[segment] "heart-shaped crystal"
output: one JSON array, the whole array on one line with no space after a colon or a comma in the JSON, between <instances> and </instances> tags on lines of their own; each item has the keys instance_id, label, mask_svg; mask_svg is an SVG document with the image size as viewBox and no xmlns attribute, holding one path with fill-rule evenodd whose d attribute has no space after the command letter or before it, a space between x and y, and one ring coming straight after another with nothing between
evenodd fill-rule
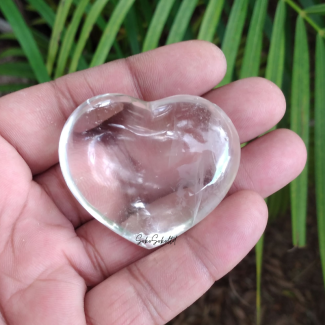
<instances>
[{"instance_id":1,"label":"heart-shaped crystal","mask_svg":"<svg viewBox=\"0 0 325 325\"><path fill-rule=\"evenodd\" d=\"M145 102L122 94L106 94L89 99L78 107L67 120L61 135L59 147L59 155L62 172L68 187L79 202L92 216L118 234L135 243L148 248L156 247L166 242L170 242L206 217L224 198L234 180L238 170L240 158L240 143L236 129L226 114L216 105L200 97L185 95L179 95L151 102Z\"/></svg>"}]
</instances>

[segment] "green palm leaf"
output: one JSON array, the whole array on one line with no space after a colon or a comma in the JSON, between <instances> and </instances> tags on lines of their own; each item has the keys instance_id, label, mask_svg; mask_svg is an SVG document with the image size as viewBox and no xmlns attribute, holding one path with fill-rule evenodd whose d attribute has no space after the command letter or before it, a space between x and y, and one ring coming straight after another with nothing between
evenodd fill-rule
<instances>
[{"instance_id":1,"label":"green palm leaf","mask_svg":"<svg viewBox=\"0 0 325 325\"><path fill-rule=\"evenodd\" d=\"M156 48L158 45L159 40L170 11L175 1L176 0L160 0L155 11L149 27L145 38L142 50L144 52Z\"/></svg>"},{"instance_id":2,"label":"green palm leaf","mask_svg":"<svg viewBox=\"0 0 325 325\"><path fill-rule=\"evenodd\" d=\"M285 51L285 36L284 29L286 10L284 1L280 1L277 6L273 27L272 31L270 48L267 61L266 74L266 78L278 85L278 87L281 87L283 78L284 67ZM257 324L261 324L261 280L262 268L263 248L263 244L264 236L262 236L260 240L256 246L256 271L257 275L256 278L257 283L256 304L256 310ZM269 207L269 211L276 208L272 208L272 204L276 203L278 209L279 197L275 202L271 198L265 199ZM271 129L271 130L276 128L276 126Z\"/></svg>"},{"instance_id":3,"label":"green palm leaf","mask_svg":"<svg viewBox=\"0 0 325 325\"><path fill-rule=\"evenodd\" d=\"M87 5L89 2L89 0L81 0L78 5L76 11L75 11L71 22L64 36L58 59L57 67L55 73L55 78L57 78L63 75L67 60L70 53L71 49L76 33L85 10Z\"/></svg>"},{"instance_id":4,"label":"green palm leaf","mask_svg":"<svg viewBox=\"0 0 325 325\"><path fill-rule=\"evenodd\" d=\"M97 19L96 24L102 32L103 31L104 31L106 26L106 22L102 16L101 14L100 14ZM124 55L116 39L115 38L113 46L116 52L118 58L123 58L124 56ZM86 13L89 14L91 10L92 6L91 5L87 5L86 9ZM79 3L79 0L73 0L76 5L80 4Z\"/></svg>"},{"instance_id":5,"label":"green palm leaf","mask_svg":"<svg viewBox=\"0 0 325 325\"><path fill-rule=\"evenodd\" d=\"M43 0L28 0L28 1L37 11L49 26L52 27L54 26L55 18L55 14L50 6Z\"/></svg>"},{"instance_id":6,"label":"green palm leaf","mask_svg":"<svg viewBox=\"0 0 325 325\"><path fill-rule=\"evenodd\" d=\"M24 57L25 55L24 51L20 48L10 48L5 50L0 53L0 59L3 59L9 57L16 56L20 57Z\"/></svg>"},{"instance_id":7,"label":"green palm leaf","mask_svg":"<svg viewBox=\"0 0 325 325\"><path fill-rule=\"evenodd\" d=\"M33 84L0 84L0 92L3 93L8 93L17 91L28 87L32 85Z\"/></svg>"},{"instance_id":8,"label":"green palm leaf","mask_svg":"<svg viewBox=\"0 0 325 325\"><path fill-rule=\"evenodd\" d=\"M309 115L310 89L309 58L309 53L307 35L305 25L302 17L300 15L297 20L295 37L294 56L292 84L291 109L291 129L301 136L307 148L309 143ZM307 203L308 173L307 165L303 171L291 184L291 205L293 244L300 247L306 246L306 225Z\"/></svg>"},{"instance_id":9,"label":"green palm leaf","mask_svg":"<svg viewBox=\"0 0 325 325\"><path fill-rule=\"evenodd\" d=\"M102 35L99 43L89 67L93 67L104 63L107 57L113 43L115 39L117 33L126 15L133 4L135 0L120 0L118 4L115 8L109 21Z\"/></svg>"},{"instance_id":10,"label":"green palm leaf","mask_svg":"<svg viewBox=\"0 0 325 325\"><path fill-rule=\"evenodd\" d=\"M241 69L241 78L245 78L258 75L260 63L260 59L262 50L262 36L263 38L262 29L264 25L268 0L258 0L255 4L252 20L250 24L244 55L243 63ZM256 311L257 324L259 324L261 319L261 275L263 247L264 236L262 236L255 247L256 259L256 269L257 275L256 279L257 283L256 307ZM246 13L235 12L234 15L241 17L244 21ZM237 30L243 27L243 20L236 25ZM230 73L224 83L231 79L231 74ZM243 9L247 10L247 3ZM232 47L229 44L228 49ZM237 44L234 45L238 48Z\"/></svg>"},{"instance_id":11,"label":"green palm leaf","mask_svg":"<svg viewBox=\"0 0 325 325\"><path fill-rule=\"evenodd\" d=\"M47 60L47 70L50 76L52 73L53 65L56 58L57 50L58 52L59 43L64 26L69 12L70 7L72 3L72 0L61 0L57 10L55 22L53 28L49 46L49 48Z\"/></svg>"},{"instance_id":12,"label":"green palm leaf","mask_svg":"<svg viewBox=\"0 0 325 325\"><path fill-rule=\"evenodd\" d=\"M281 89L282 84L284 71L285 51L285 28L286 6L284 2L280 1L277 6L274 22L269 53L267 62L266 73L265 77L269 80L273 82ZM281 202L286 197L284 193L287 189L283 189L278 192L273 194L267 201L270 216L276 214L280 212ZM270 131L273 130L278 126L274 126ZM281 205L285 206L284 204Z\"/></svg>"},{"instance_id":13,"label":"green palm leaf","mask_svg":"<svg viewBox=\"0 0 325 325\"><path fill-rule=\"evenodd\" d=\"M148 0L139 0L140 6L143 13L145 20L145 22L148 26L150 22L152 17L152 11L151 6Z\"/></svg>"},{"instance_id":14,"label":"green palm leaf","mask_svg":"<svg viewBox=\"0 0 325 325\"><path fill-rule=\"evenodd\" d=\"M174 21L166 42L166 44L170 44L182 41L184 37L186 30L188 26L193 13L196 7L198 0L183 0L180 6Z\"/></svg>"},{"instance_id":15,"label":"green palm leaf","mask_svg":"<svg viewBox=\"0 0 325 325\"><path fill-rule=\"evenodd\" d=\"M12 0L0 0L0 8L6 18L10 24L16 37L20 44L28 60L38 82L45 82L50 80L41 54L32 35L31 31L23 19L18 9Z\"/></svg>"},{"instance_id":16,"label":"green palm leaf","mask_svg":"<svg viewBox=\"0 0 325 325\"><path fill-rule=\"evenodd\" d=\"M210 0L206 9L203 19L202 23L199 30L198 39L212 42L215 33L219 22L220 17L224 4L224 0Z\"/></svg>"},{"instance_id":17,"label":"green palm leaf","mask_svg":"<svg viewBox=\"0 0 325 325\"><path fill-rule=\"evenodd\" d=\"M104 7L107 3L110 0L97 0L92 6L86 19L80 34L80 36L75 49L69 69L69 73L74 72L77 70L78 63L83 50L89 37L91 31L98 18Z\"/></svg>"},{"instance_id":18,"label":"green palm leaf","mask_svg":"<svg viewBox=\"0 0 325 325\"><path fill-rule=\"evenodd\" d=\"M264 240L264 236L263 234L255 246L256 262L256 282L257 286L256 295L256 315L257 325L261 324L261 287L262 267L263 252Z\"/></svg>"},{"instance_id":19,"label":"green palm leaf","mask_svg":"<svg viewBox=\"0 0 325 325\"><path fill-rule=\"evenodd\" d=\"M281 88L282 84L284 68L285 52L285 26L286 10L286 6L283 1L279 1L277 7L274 22L268 58L265 77L269 80L273 82L279 87Z\"/></svg>"},{"instance_id":20,"label":"green palm leaf","mask_svg":"<svg viewBox=\"0 0 325 325\"><path fill-rule=\"evenodd\" d=\"M141 52L140 47L140 45L138 39L138 29L137 20L134 8L130 8L130 9L124 22L127 33L128 39L132 50L132 54L137 54Z\"/></svg>"},{"instance_id":21,"label":"green palm leaf","mask_svg":"<svg viewBox=\"0 0 325 325\"><path fill-rule=\"evenodd\" d=\"M227 71L225 76L219 86L222 86L231 82L237 54L245 21L247 12L248 4L249 0L236 0L232 8L226 29L224 39L222 43L222 50L226 56L227 62Z\"/></svg>"},{"instance_id":22,"label":"green palm leaf","mask_svg":"<svg viewBox=\"0 0 325 325\"><path fill-rule=\"evenodd\" d=\"M248 33L247 39L241 71L240 78L245 78L258 75L262 48L262 42L263 30L267 8L268 0L257 0L255 3L253 14Z\"/></svg>"},{"instance_id":23,"label":"green palm leaf","mask_svg":"<svg viewBox=\"0 0 325 325\"><path fill-rule=\"evenodd\" d=\"M30 65L26 62L7 62L9 63L4 63L0 64L0 75L5 76L11 76L30 79L31 80L36 80L36 77Z\"/></svg>"},{"instance_id":24,"label":"green palm leaf","mask_svg":"<svg viewBox=\"0 0 325 325\"><path fill-rule=\"evenodd\" d=\"M321 4L313 6L312 6L305 9L304 11L309 14L316 14L325 15L325 4Z\"/></svg>"},{"instance_id":25,"label":"green palm leaf","mask_svg":"<svg viewBox=\"0 0 325 325\"><path fill-rule=\"evenodd\" d=\"M55 14L51 7L48 6L44 1L45 0L28 0L29 2L37 11L45 21L49 27L53 28L55 21ZM83 69L87 68L88 66L84 58L81 56L80 62L78 66L78 68ZM75 48L75 44L73 42L71 45L73 49ZM77 6L79 2L77 0ZM48 45L45 47L48 48ZM71 56L71 53L68 54Z\"/></svg>"},{"instance_id":26,"label":"green palm leaf","mask_svg":"<svg viewBox=\"0 0 325 325\"><path fill-rule=\"evenodd\" d=\"M325 165L325 152L324 148L325 130L325 91L325 48L324 41L318 33L316 43L315 74L315 164L316 198L317 217L318 227L318 232L320 252L324 282L325 284L325 177L324 179L325 171L324 167Z\"/></svg>"}]
</instances>

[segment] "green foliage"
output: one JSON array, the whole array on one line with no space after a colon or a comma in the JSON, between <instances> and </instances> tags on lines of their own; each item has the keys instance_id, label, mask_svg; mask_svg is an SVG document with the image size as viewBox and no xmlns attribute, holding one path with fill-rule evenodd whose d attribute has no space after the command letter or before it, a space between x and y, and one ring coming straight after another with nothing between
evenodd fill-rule
<instances>
[{"instance_id":1,"label":"green foliage","mask_svg":"<svg viewBox=\"0 0 325 325\"><path fill-rule=\"evenodd\" d=\"M253 16L249 28L245 49L243 61L241 68L240 78L245 78L254 76L258 75L260 67L260 61L262 49L262 40L263 36L262 32L262 28L265 22L266 12L267 8L268 0L257 0L254 7ZM256 279L257 283L256 304L256 310L257 324L259 324L261 320L261 280L262 266L263 244L264 237L262 236L257 244L255 248L256 256L256 269L257 275Z\"/></svg>"},{"instance_id":2,"label":"green foliage","mask_svg":"<svg viewBox=\"0 0 325 325\"><path fill-rule=\"evenodd\" d=\"M0 85L0 92L12 92L20 90L25 88L31 86L31 84L20 84L14 83L16 84L10 84Z\"/></svg>"},{"instance_id":3,"label":"green foliage","mask_svg":"<svg viewBox=\"0 0 325 325\"><path fill-rule=\"evenodd\" d=\"M13 63L9 62L10 63L6 63L0 64L0 75L8 76L12 76L26 78L32 80L36 80L36 78L34 72L31 67L27 62L17 62Z\"/></svg>"},{"instance_id":4,"label":"green foliage","mask_svg":"<svg viewBox=\"0 0 325 325\"><path fill-rule=\"evenodd\" d=\"M153 49L160 45L175 43L187 39L200 39L213 42L222 48L227 60L228 69L225 78L218 86L223 86L236 79L254 76L264 76L282 88L287 96L288 108L289 113L282 122L282 126L289 127L301 136L307 146L309 145L310 101L313 94L315 98L315 137L314 144L318 231L323 272L325 283L325 158L323 142L325 138L325 49L324 45L325 31L325 6L322 1L310 0L277 0L275 14L269 0L158 0L154 1L144 0L28 0L27 12L20 11L13 0L0 0L0 10L12 28L12 32L0 33L0 40L10 42L10 47L0 52L0 75L28 79L28 84L21 81L0 86L0 92L11 92L28 86L36 82L45 82L71 72L98 65L102 63ZM305 246L307 234L306 227L308 180L308 165L299 177L288 186L267 199L271 218L283 213L290 204L291 208L293 241L295 246ZM256 247L257 297L257 323L261 322L261 288L263 245L263 236ZM315 89L311 90L309 60L309 53L315 57ZM289 17L297 18L296 27L290 25ZM23 17L28 17L32 10L32 17L28 25ZM310 47L316 39L316 50ZM294 52L294 60L292 61L292 47ZM306 25L308 26L308 43Z\"/></svg>"},{"instance_id":5,"label":"green foliage","mask_svg":"<svg viewBox=\"0 0 325 325\"><path fill-rule=\"evenodd\" d=\"M307 148L309 143L309 117L310 95L310 82L309 59L309 53L307 35L305 25L302 17L298 15L296 27L294 54L292 85L291 108L291 129L301 136ZM308 168L307 164L303 171L291 184L291 207L293 244L300 247L306 246L306 227L307 205L308 173Z\"/></svg>"},{"instance_id":6,"label":"green foliage","mask_svg":"<svg viewBox=\"0 0 325 325\"><path fill-rule=\"evenodd\" d=\"M98 46L95 52L92 60L90 64L90 67L96 66L104 63L114 41L117 33L128 11L133 4L135 0L121 0L115 8L107 25L103 33Z\"/></svg>"},{"instance_id":7,"label":"green foliage","mask_svg":"<svg viewBox=\"0 0 325 325\"><path fill-rule=\"evenodd\" d=\"M256 323L259 325L261 322L261 287L262 267L263 248L264 242L264 235L262 235L255 247L256 259L256 288L257 286L256 295Z\"/></svg>"},{"instance_id":8,"label":"green foliage","mask_svg":"<svg viewBox=\"0 0 325 325\"><path fill-rule=\"evenodd\" d=\"M83 25L79 39L72 58L69 70L70 74L72 72L74 72L77 70L79 60L81 56L83 50L89 38L90 33L95 23L103 9L109 0L97 0L91 8L91 9L88 14Z\"/></svg>"},{"instance_id":9,"label":"green foliage","mask_svg":"<svg viewBox=\"0 0 325 325\"><path fill-rule=\"evenodd\" d=\"M275 83L278 87L282 86L283 75L284 71L285 49L285 34L284 32L286 11L285 2L279 1L277 7L274 20L268 57L267 62L265 77L269 80ZM256 256L256 284L257 288L256 297L256 316L257 324L261 324L261 288L263 247L264 236L262 236L255 248ZM274 206L279 207L280 198L275 196L278 194L276 193L270 198L266 199L269 209L270 210L275 209ZM282 195L283 189L278 192ZM270 130L276 129L276 125L275 127Z\"/></svg>"},{"instance_id":10,"label":"green foliage","mask_svg":"<svg viewBox=\"0 0 325 325\"><path fill-rule=\"evenodd\" d=\"M212 42L213 41L213 37L216 31L224 4L224 0L210 0L206 9L198 35L198 39Z\"/></svg>"},{"instance_id":11,"label":"green foliage","mask_svg":"<svg viewBox=\"0 0 325 325\"><path fill-rule=\"evenodd\" d=\"M26 55L32 69L36 77L39 82L45 82L50 80L49 76L46 70L44 62L38 47L29 27L26 24L21 14L15 4L12 0L0 0L0 8L2 12L10 24L16 37L20 44L23 50Z\"/></svg>"},{"instance_id":12,"label":"green foliage","mask_svg":"<svg viewBox=\"0 0 325 325\"><path fill-rule=\"evenodd\" d=\"M67 60L72 47L75 36L85 10L90 0L81 0L78 5L74 13L73 17L65 34L63 38L56 69L55 74L55 79L63 75Z\"/></svg>"},{"instance_id":13,"label":"green foliage","mask_svg":"<svg viewBox=\"0 0 325 325\"><path fill-rule=\"evenodd\" d=\"M285 4L282 0L278 4L275 15L274 23L272 33L270 47L267 62L266 72L265 77L275 83L279 87L281 88L282 84L284 70L285 50L285 28L286 8Z\"/></svg>"},{"instance_id":14,"label":"green foliage","mask_svg":"<svg viewBox=\"0 0 325 325\"><path fill-rule=\"evenodd\" d=\"M55 14L49 5L43 0L28 0L28 1L36 10L44 20L50 27L53 27L54 25L56 15Z\"/></svg>"},{"instance_id":15,"label":"green foliage","mask_svg":"<svg viewBox=\"0 0 325 325\"><path fill-rule=\"evenodd\" d=\"M137 19L134 8L130 8L130 9L124 22L128 39L131 48L132 54L136 54L140 53L140 46L138 38L138 29L139 31Z\"/></svg>"},{"instance_id":16,"label":"green foliage","mask_svg":"<svg viewBox=\"0 0 325 325\"><path fill-rule=\"evenodd\" d=\"M273 82L280 88L282 87L283 77L284 73L285 51L285 28L286 10L286 6L283 1L279 1L277 7L275 15L269 51L268 55L267 62L265 77L269 80ZM271 196L267 201L269 212L269 217L275 216L285 209L286 205L286 197L285 192L288 190L285 188L279 191ZM270 131L274 130L278 126L274 126Z\"/></svg>"},{"instance_id":17,"label":"green foliage","mask_svg":"<svg viewBox=\"0 0 325 325\"><path fill-rule=\"evenodd\" d=\"M314 14L312 13L316 14L325 15L325 4L321 4L313 6L312 6L305 9L304 11L309 14Z\"/></svg>"},{"instance_id":18,"label":"green foliage","mask_svg":"<svg viewBox=\"0 0 325 325\"><path fill-rule=\"evenodd\" d=\"M144 52L156 48L158 45L159 40L170 11L173 5L175 0L160 0L158 4L152 19L145 38L142 50Z\"/></svg>"},{"instance_id":19,"label":"green foliage","mask_svg":"<svg viewBox=\"0 0 325 325\"><path fill-rule=\"evenodd\" d=\"M325 47L324 40L318 33L316 42L315 73L315 156L316 196L316 200L319 240L320 248L320 252L323 270L325 270L325 177L324 179L325 171L325 147L324 143L325 135L325 90ZM323 274L324 282L325 284L325 271Z\"/></svg>"},{"instance_id":20,"label":"green foliage","mask_svg":"<svg viewBox=\"0 0 325 325\"><path fill-rule=\"evenodd\" d=\"M249 0L235 0L234 4L231 11L225 33L224 40L221 47L227 59L227 71L225 76L220 86L224 85L232 81L232 77L235 65L236 59L237 54L240 43L242 33L246 17L248 5Z\"/></svg>"},{"instance_id":21,"label":"green foliage","mask_svg":"<svg viewBox=\"0 0 325 325\"><path fill-rule=\"evenodd\" d=\"M249 29L244 55L243 62L240 75L240 78L245 78L258 75L261 55L262 47L263 26L264 26L268 1L269 0L257 0L255 4L252 18Z\"/></svg>"},{"instance_id":22,"label":"green foliage","mask_svg":"<svg viewBox=\"0 0 325 325\"><path fill-rule=\"evenodd\" d=\"M166 44L170 44L182 41L184 37L185 33L197 4L198 0L183 0L181 5L176 16L169 34L167 40Z\"/></svg>"},{"instance_id":23,"label":"green foliage","mask_svg":"<svg viewBox=\"0 0 325 325\"><path fill-rule=\"evenodd\" d=\"M0 53L0 59L3 59L9 57L17 57L17 56L21 57L25 57L25 55L24 51L20 48L8 48Z\"/></svg>"},{"instance_id":24,"label":"green foliage","mask_svg":"<svg viewBox=\"0 0 325 325\"><path fill-rule=\"evenodd\" d=\"M69 12L70 7L72 3L72 0L61 0L58 8L56 18L54 24L50 41L48 54L47 59L47 70L49 74L50 75L51 75L54 63L58 49L62 31L63 31L64 25Z\"/></svg>"}]
</instances>

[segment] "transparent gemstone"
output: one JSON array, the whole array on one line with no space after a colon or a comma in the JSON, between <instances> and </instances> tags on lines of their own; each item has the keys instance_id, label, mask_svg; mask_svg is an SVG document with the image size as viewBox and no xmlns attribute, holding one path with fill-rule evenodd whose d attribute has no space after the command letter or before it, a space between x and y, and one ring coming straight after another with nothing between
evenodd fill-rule
<instances>
[{"instance_id":1,"label":"transparent gemstone","mask_svg":"<svg viewBox=\"0 0 325 325\"><path fill-rule=\"evenodd\" d=\"M122 94L106 94L89 99L78 107L69 118L64 127L60 138L59 153L61 167L64 178L69 188L78 201L92 216L118 234L134 243L147 248L154 248L182 234L206 217L223 199L231 186L237 173L240 159L240 144L237 132L229 117L216 105L200 97L185 95L179 95L151 102L145 102Z\"/></svg>"}]
</instances>

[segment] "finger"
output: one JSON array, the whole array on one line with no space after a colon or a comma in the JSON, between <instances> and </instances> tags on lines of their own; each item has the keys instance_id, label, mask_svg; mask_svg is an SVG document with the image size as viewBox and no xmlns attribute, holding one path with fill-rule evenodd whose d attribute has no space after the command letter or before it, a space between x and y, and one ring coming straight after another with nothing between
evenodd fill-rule
<instances>
[{"instance_id":1,"label":"finger","mask_svg":"<svg viewBox=\"0 0 325 325\"><path fill-rule=\"evenodd\" d=\"M242 149L242 159L238 174L230 192L234 194L237 190L254 190L264 197L268 196L287 184L299 175L305 165L306 159L306 151L303 141L293 132L288 130L280 129L269 133L251 143ZM96 220L92 220L77 229L77 234L83 242L86 250L94 265L97 265L97 275L92 274L92 278L87 285L95 285L117 271L140 258L150 253L150 252L129 242L111 231ZM87 268L78 268L83 276L87 276ZM113 247L109 255L107 253L107 247Z\"/></svg>"},{"instance_id":2,"label":"finger","mask_svg":"<svg viewBox=\"0 0 325 325\"><path fill-rule=\"evenodd\" d=\"M241 164L240 164L237 176L228 194L229 195L239 190L248 189L256 191L263 197L267 197L285 186L299 175L305 166L307 158L307 153L305 145L301 138L297 134L290 130L286 129L277 129L253 141L242 149Z\"/></svg>"},{"instance_id":3,"label":"finger","mask_svg":"<svg viewBox=\"0 0 325 325\"><path fill-rule=\"evenodd\" d=\"M85 306L86 318L93 324L126 324L137 318L137 323L146 324L164 324L191 304L210 288L212 284L232 269L251 249L263 233L267 218L267 208L263 199L254 192L246 191L240 191L222 202L220 206L206 219L194 228L176 240L175 245L167 245L144 258L130 265L89 291L85 298Z\"/></svg>"},{"instance_id":4,"label":"finger","mask_svg":"<svg viewBox=\"0 0 325 325\"><path fill-rule=\"evenodd\" d=\"M277 86L263 78L247 78L249 79L240 80L215 90L208 92L204 97L220 106L229 116L237 128L242 143L249 140L266 131L272 127L280 120L284 113L285 109L285 100L281 91ZM54 168L38 177L37 179L40 184L45 187L47 191L62 212L71 220L75 227L92 218L87 211L83 209L71 194L67 188L63 179L59 166L55 166ZM101 197L106 196L107 189L103 189L102 193L96 193L96 197ZM90 180L85 179L85 183L89 184ZM87 178L87 174L79 176ZM172 175L169 170L168 175Z\"/></svg>"},{"instance_id":5,"label":"finger","mask_svg":"<svg viewBox=\"0 0 325 325\"><path fill-rule=\"evenodd\" d=\"M226 63L223 52L211 43L200 41L190 41L167 46L122 60L115 61L104 65L62 77L53 82L39 85L4 97L0 99L0 134L17 149L29 166L34 174L42 172L59 161L57 152L60 133L67 118L76 107L90 97L105 93L122 93L149 101L181 93L199 95L206 92L220 82L226 72Z\"/></svg>"},{"instance_id":6,"label":"finger","mask_svg":"<svg viewBox=\"0 0 325 325\"><path fill-rule=\"evenodd\" d=\"M273 83L263 78L254 77L236 81L224 86L208 92L204 97L220 106L227 114L230 118L235 126L239 135L241 143L248 141L267 131L279 122L284 115L286 106L285 98L281 90Z\"/></svg>"}]
</instances>

